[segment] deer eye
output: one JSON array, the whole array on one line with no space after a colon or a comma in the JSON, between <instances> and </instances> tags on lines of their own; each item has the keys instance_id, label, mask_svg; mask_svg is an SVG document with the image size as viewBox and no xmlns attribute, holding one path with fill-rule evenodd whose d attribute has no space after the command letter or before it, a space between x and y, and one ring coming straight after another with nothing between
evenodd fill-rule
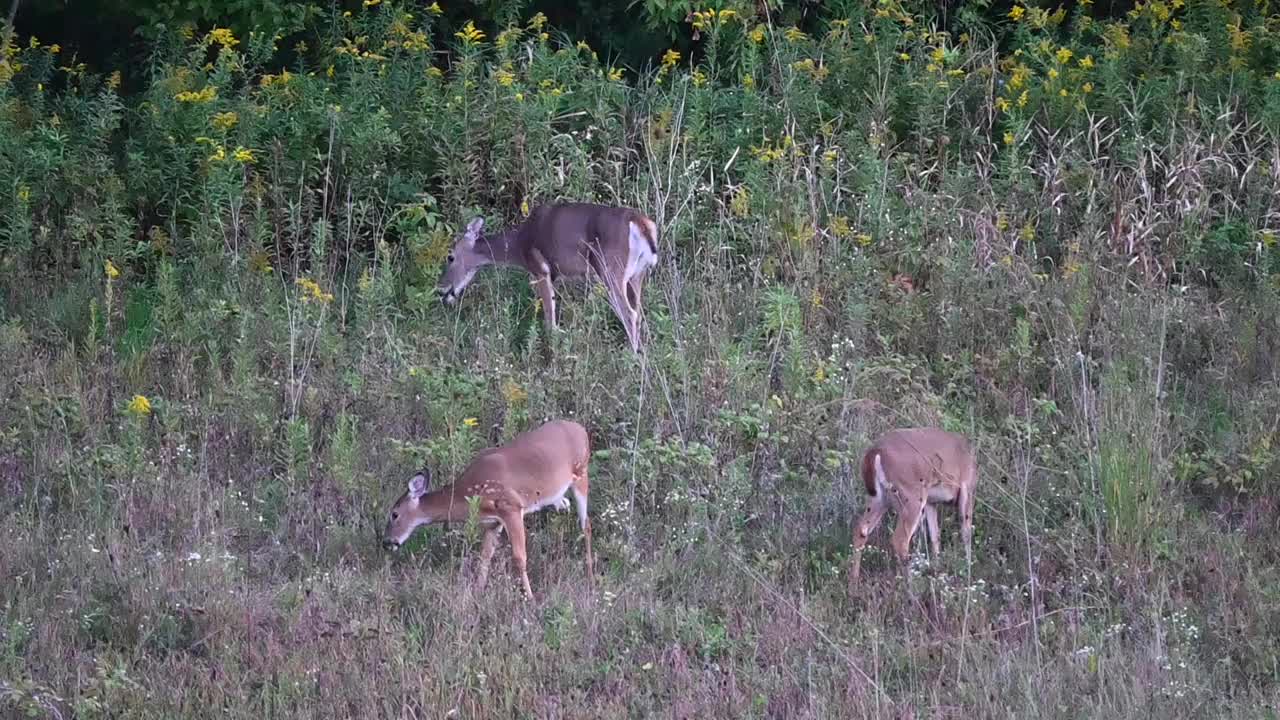
<instances>
[{"instance_id":1,"label":"deer eye","mask_svg":"<svg viewBox=\"0 0 1280 720\"><path fill-rule=\"evenodd\" d=\"M451 264L454 260L454 256L451 252L447 257L446 259L446 263L450 263Z\"/></svg>"},{"instance_id":2,"label":"deer eye","mask_svg":"<svg viewBox=\"0 0 1280 720\"><path fill-rule=\"evenodd\" d=\"M399 515L399 513L395 511L394 510L391 514L391 519L394 520L398 519Z\"/></svg>"}]
</instances>

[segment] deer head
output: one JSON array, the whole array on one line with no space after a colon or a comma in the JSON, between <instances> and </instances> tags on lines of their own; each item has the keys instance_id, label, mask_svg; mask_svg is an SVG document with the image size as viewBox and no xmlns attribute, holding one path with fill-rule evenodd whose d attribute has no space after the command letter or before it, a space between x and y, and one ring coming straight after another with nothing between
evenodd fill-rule
<instances>
[{"instance_id":1,"label":"deer head","mask_svg":"<svg viewBox=\"0 0 1280 720\"><path fill-rule=\"evenodd\" d=\"M477 244L480 239L484 221L483 217L477 217L469 222L465 230L455 243L446 258L443 271L437 284L437 293L446 305L453 305L471 281L478 269L493 262L492 256L477 249Z\"/></svg>"},{"instance_id":2,"label":"deer head","mask_svg":"<svg viewBox=\"0 0 1280 720\"><path fill-rule=\"evenodd\" d=\"M382 546L388 550L394 550L406 541L417 527L432 522L433 518L426 512L422 499L427 495L431 482L429 469L423 469L409 480L407 491L392 506L383 535Z\"/></svg>"}]
</instances>

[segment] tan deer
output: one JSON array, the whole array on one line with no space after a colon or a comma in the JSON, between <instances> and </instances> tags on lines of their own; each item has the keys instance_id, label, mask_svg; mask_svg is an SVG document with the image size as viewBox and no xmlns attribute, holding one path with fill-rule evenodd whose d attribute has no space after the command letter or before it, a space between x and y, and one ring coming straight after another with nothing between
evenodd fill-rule
<instances>
[{"instance_id":1,"label":"tan deer","mask_svg":"<svg viewBox=\"0 0 1280 720\"><path fill-rule=\"evenodd\" d=\"M505 445L481 450L453 484L429 492L430 479L426 471L413 475L406 491L392 507L384 533L383 548L394 550L404 543L419 526L437 522L464 522L470 514L468 499L478 497L478 520L484 532L478 566L477 587L485 586L500 532L505 530L510 539L514 569L519 574L526 596L532 596L527 570L526 538L524 516L550 506L566 511L569 504L566 494L571 490L576 504L579 524L584 534L588 578L594 577L591 544L591 524L588 515L588 468L591 449L587 432L578 422L555 420L518 435Z\"/></svg>"},{"instance_id":2,"label":"tan deer","mask_svg":"<svg viewBox=\"0 0 1280 720\"><path fill-rule=\"evenodd\" d=\"M633 351L640 352L641 292L646 273L657 264L657 227L651 219L630 208L581 203L566 203L539 206L519 225L494 235L483 235L484 218L473 218L448 255L436 289L446 305L453 305L481 267L494 264L521 267L532 275L534 287L541 301L545 320L549 330L557 329L554 285L560 277L581 277L593 273L604 285L610 305L623 324Z\"/></svg>"},{"instance_id":3,"label":"tan deer","mask_svg":"<svg viewBox=\"0 0 1280 720\"><path fill-rule=\"evenodd\" d=\"M934 558L940 554L940 529L937 508L938 504L955 504L958 509L967 562L972 562L971 545L977 471L976 457L969 442L964 436L934 428L894 429L879 438L862 456L861 475L869 497L868 506L854 530L849 580L850 587L859 580L862 552L870 535L879 525L887 509L893 508L898 517L891 543L899 562L906 563L910 543L923 518Z\"/></svg>"}]
</instances>

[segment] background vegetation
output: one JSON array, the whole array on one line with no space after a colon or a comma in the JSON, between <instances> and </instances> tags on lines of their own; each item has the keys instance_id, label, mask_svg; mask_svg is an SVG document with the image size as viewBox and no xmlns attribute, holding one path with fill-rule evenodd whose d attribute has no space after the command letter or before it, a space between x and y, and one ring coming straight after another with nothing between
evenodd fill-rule
<instances>
[{"instance_id":1,"label":"background vegetation","mask_svg":"<svg viewBox=\"0 0 1280 720\"><path fill-rule=\"evenodd\" d=\"M779 8L742 2L695 14L652 0L632 10L673 47L649 64L592 46L520 3L467 6L368 0L353 9L188 17L150 28L144 60L93 71L69 48L20 33L0 54L0 711L50 717L822 717L1275 717L1280 681L1280 596L1277 431L1280 415L1280 19L1265 1L1154 0L1123 9L973 3L942 8L883 0ZM579 418L594 434L592 505L598 576L588 585L572 513L530 518L531 603L520 600L501 555L488 591L470 589L474 527L430 528L394 557L376 546L385 511L415 466L455 473L475 451L554 415ZM432 288L452 235L476 212L497 226L558 198L632 204L660 224L662 264L647 286L648 355L634 358L599 291L566 287L561 334L546 336L523 276L485 272L456 311L440 306ZM913 423L966 431L981 449L975 563L966 569L951 514L944 515L944 556L894 573L883 529L869 550L859 591L844 592L849 530L863 505L856 460L874 434Z\"/></svg>"}]
</instances>

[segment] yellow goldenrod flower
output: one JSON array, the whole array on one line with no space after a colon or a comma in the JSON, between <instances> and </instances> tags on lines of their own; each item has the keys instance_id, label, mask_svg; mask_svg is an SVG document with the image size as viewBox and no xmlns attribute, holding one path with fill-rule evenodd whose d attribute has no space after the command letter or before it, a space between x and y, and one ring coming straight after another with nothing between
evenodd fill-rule
<instances>
[{"instance_id":1,"label":"yellow goldenrod flower","mask_svg":"<svg viewBox=\"0 0 1280 720\"><path fill-rule=\"evenodd\" d=\"M1093 82L1085 82L1081 89L1083 93L1088 94L1092 92L1094 88Z\"/></svg>"},{"instance_id":2,"label":"yellow goldenrod flower","mask_svg":"<svg viewBox=\"0 0 1280 720\"><path fill-rule=\"evenodd\" d=\"M1026 11L1024 7L1020 5L1016 5L1009 11L1008 16L1015 21L1020 21L1024 16Z\"/></svg>"},{"instance_id":3,"label":"yellow goldenrod flower","mask_svg":"<svg viewBox=\"0 0 1280 720\"><path fill-rule=\"evenodd\" d=\"M105 261L104 268L105 275L109 279L114 279L120 277L120 272L110 259Z\"/></svg>"},{"instance_id":4,"label":"yellow goldenrod flower","mask_svg":"<svg viewBox=\"0 0 1280 720\"><path fill-rule=\"evenodd\" d=\"M995 102L997 109L1001 112L1008 112L1011 107L1011 104L1009 100L1003 97L997 97Z\"/></svg>"},{"instance_id":5,"label":"yellow goldenrod flower","mask_svg":"<svg viewBox=\"0 0 1280 720\"><path fill-rule=\"evenodd\" d=\"M455 33L454 35L462 41L464 45L470 46L478 44L484 40L485 34L474 26L474 21L468 20L461 31Z\"/></svg>"},{"instance_id":6,"label":"yellow goldenrod flower","mask_svg":"<svg viewBox=\"0 0 1280 720\"><path fill-rule=\"evenodd\" d=\"M623 70L619 68L611 68L608 72L607 76L609 80L614 82L621 81L623 77Z\"/></svg>"},{"instance_id":7,"label":"yellow goldenrod flower","mask_svg":"<svg viewBox=\"0 0 1280 720\"><path fill-rule=\"evenodd\" d=\"M428 13L438 16L444 12L438 2L432 2L426 9Z\"/></svg>"},{"instance_id":8,"label":"yellow goldenrod flower","mask_svg":"<svg viewBox=\"0 0 1280 720\"><path fill-rule=\"evenodd\" d=\"M233 153L233 159L238 162L245 164L250 164L254 163L256 159L252 150L241 147L238 146Z\"/></svg>"},{"instance_id":9,"label":"yellow goldenrod flower","mask_svg":"<svg viewBox=\"0 0 1280 720\"><path fill-rule=\"evenodd\" d=\"M529 28L535 30L541 30L547 21L547 17L542 12L538 12L529 20L528 25Z\"/></svg>"},{"instance_id":10,"label":"yellow goldenrod flower","mask_svg":"<svg viewBox=\"0 0 1280 720\"><path fill-rule=\"evenodd\" d=\"M210 84L199 91L185 91L178 93L174 96L175 100L182 103L201 104L211 102L217 98L217 89Z\"/></svg>"},{"instance_id":11,"label":"yellow goldenrod flower","mask_svg":"<svg viewBox=\"0 0 1280 720\"><path fill-rule=\"evenodd\" d=\"M849 236L851 232L851 228L847 217L843 215L838 215L830 218L829 230L836 238L844 238Z\"/></svg>"},{"instance_id":12,"label":"yellow goldenrod flower","mask_svg":"<svg viewBox=\"0 0 1280 720\"><path fill-rule=\"evenodd\" d=\"M797 28L799 27L792 26L787 29L784 34L785 39L790 42L797 42L808 38L807 34Z\"/></svg>"},{"instance_id":13,"label":"yellow goldenrod flower","mask_svg":"<svg viewBox=\"0 0 1280 720\"><path fill-rule=\"evenodd\" d=\"M1005 145L1012 145L1015 141L1015 137L1013 133L1007 131L1003 133L1003 141Z\"/></svg>"},{"instance_id":14,"label":"yellow goldenrod flower","mask_svg":"<svg viewBox=\"0 0 1280 720\"><path fill-rule=\"evenodd\" d=\"M30 197L30 188L26 184L18 186L17 195L19 202L25 203L29 201Z\"/></svg>"},{"instance_id":15,"label":"yellow goldenrod flower","mask_svg":"<svg viewBox=\"0 0 1280 720\"><path fill-rule=\"evenodd\" d=\"M381 4L382 0L363 0L363 7L368 8L376 6Z\"/></svg>"},{"instance_id":16,"label":"yellow goldenrod flower","mask_svg":"<svg viewBox=\"0 0 1280 720\"><path fill-rule=\"evenodd\" d=\"M519 27L510 27L498 34L494 43L497 48L504 48L514 40L519 38L523 34L524 30Z\"/></svg>"},{"instance_id":17,"label":"yellow goldenrod flower","mask_svg":"<svg viewBox=\"0 0 1280 720\"><path fill-rule=\"evenodd\" d=\"M761 44L765 38L765 26L761 24L757 24L751 31L748 38L755 44Z\"/></svg>"},{"instance_id":18,"label":"yellow goldenrod flower","mask_svg":"<svg viewBox=\"0 0 1280 720\"><path fill-rule=\"evenodd\" d=\"M692 81L695 87L701 87L707 84L707 76L699 69L695 69L691 76Z\"/></svg>"},{"instance_id":19,"label":"yellow goldenrod flower","mask_svg":"<svg viewBox=\"0 0 1280 720\"><path fill-rule=\"evenodd\" d=\"M1068 63L1073 56L1073 52L1069 49L1065 47L1061 47L1057 51L1055 55L1058 63L1064 65Z\"/></svg>"},{"instance_id":20,"label":"yellow goldenrod flower","mask_svg":"<svg viewBox=\"0 0 1280 720\"><path fill-rule=\"evenodd\" d=\"M227 49L232 49L238 45L239 41L230 29L216 27L209 33L208 38L210 42L220 45Z\"/></svg>"},{"instance_id":21,"label":"yellow goldenrod flower","mask_svg":"<svg viewBox=\"0 0 1280 720\"><path fill-rule=\"evenodd\" d=\"M525 401L528 396L527 392L519 385L511 380L507 380L504 384L503 389L503 393L506 399L509 404L519 404Z\"/></svg>"},{"instance_id":22,"label":"yellow goldenrod flower","mask_svg":"<svg viewBox=\"0 0 1280 720\"><path fill-rule=\"evenodd\" d=\"M812 378L815 383L820 384L826 380L825 364L820 360L813 374ZM815 301L815 307L821 307L821 297L815 289L814 299Z\"/></svg>"},{"instance_id":23,"label":"yellow goldenrod flower","mask_svg":"<svg viewBox=\"0 0 1280 720\"><path fill-rule=\"evenodd\" d=\"M1079 66L1083 69L1088 70L1094 68L1094 61L1091 55L1087 55L1078 61Z\"/></svg>"},{"instance_id":24,"label":"yellow goldenrod flower","mask_svg":"<svg viewBox=\"0 0 1280 720\"><path fill-rule=\"evenodd\" d=\"M730 202L730 210L733 215L737 217L746 217L750 211L750 193L746 186L742 186L736 190Z\"/></svg>"},{"instance_id":25,"label":"yellow goldenrod flower","mask_svg":"<svg viewBox=\"0 0 1280 720\"><path fill-rule=\"evenodd\" d=\"M151 414L152 410L150 401L144 396L139 394L135 394L127 406L127 411L131 414L139 417Z\"/></svg>"},{"instance_id":26,"label":"yellow goldenrod flower","mask_svg":"<svg viewBox=\"0 0 1280 720\"><path fill-rule=\"evenodd\" d=\"M661 63L662 67L667 68L672 67L678 63L681 57L681 53L672 49L668 49L663 55Z\"/></svg>"},{"instance_id":27,"label":"yellow goldenrod flower","mask_svg":"<svg viewBox=\"0 0 1280 720\"><path fill-rule=\"evenodd\" d=\"M117 70L112 72L108 77L106 83L107 87L113 90L117 89L120 87L122 80L121 72Z\"/></svg>"},{"instance_id":28,"label":"yellow goldenrod flower","mask_svg":"<svg viewBox=\"0 0 1280 720\"><path fill-rule=\"evenodd\" d=\"M511 86L516 79L514 74L505 68L500 68L493 72L493 78L500 86L507 87Z\"/></svg>"},{"instance_id":29,"label":"yellow goldenrod flower","mask_svg":"<svg viewBox=\"0 0 1280 720\"><path fill-rule=\"evenodd\" d=\"M864 233L857 235L855 239L860 246L865 247L870 246L873 242L873 237L869 234Z\"/></svg>"},{"instance_id":30,"label":"yellow goldenrod flower","mask_svg":"<svg viewBox=\"0 0 1280 720\"><path fill-rule=\"evenodd\" d=\"M468 417L463 420L463 425L469 428L475 428L478 424L478 419L474 417Z\"/></svg>"},{"instance_id":31,"label":"yellow goldenrod flower","mask_svg":"<svg viewBox=\"0 0 1280 720\"><path fill-rule=\"evenodd\" d=\"M225 160L226 157L225 148L219 145L215 149L213 153L208 158L208 162L219 162Z\"/></svg>"},{"instance_id":32,"label":"yellow goldenrod flower","mask_svg":"<svg viewBox=\"0 0 1280 720\"><path fill-rule=\"evenodd\" d=\"M233 112L224 112L215 114L212 119L211 123L214 128L222 131L226 131L235 127L238 123L238 113Z\"/></svg>"},{"instance_id":33,"label":"yellow goldenrod flower","mask_svg":"<svg viewBox=\"0 0 1280 720\"><path fill-rule=\"evenodd\" d=\"M309 278L301 277L295 280L295 284L303 289L303 294L300 296L303 302L317 301L323 303L329 303L333 301L334 297L332 293L325 292L318 283Z\"/></svg>"}]
</instances>

